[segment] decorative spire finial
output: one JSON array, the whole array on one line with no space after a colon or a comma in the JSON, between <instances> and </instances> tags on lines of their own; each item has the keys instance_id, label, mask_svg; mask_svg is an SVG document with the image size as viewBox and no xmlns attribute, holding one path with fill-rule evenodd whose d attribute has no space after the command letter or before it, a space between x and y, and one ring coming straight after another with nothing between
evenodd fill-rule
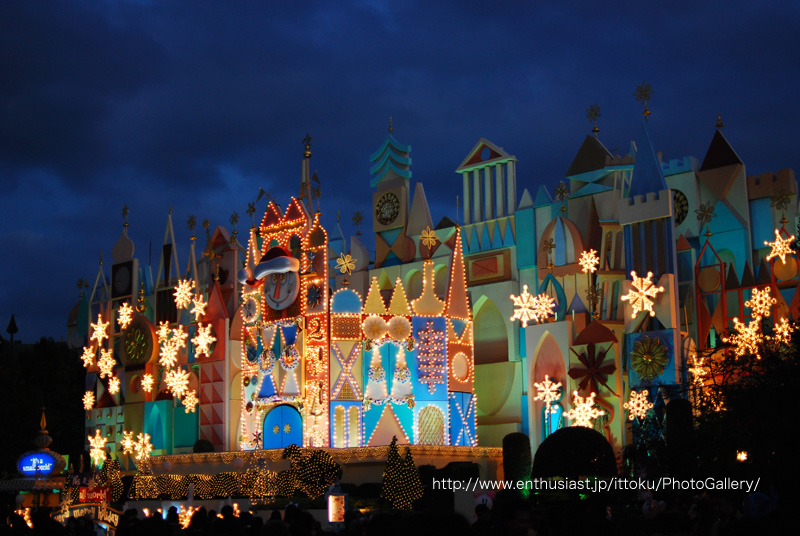
<instances>
[{"instance_id":1,"label":"decorative spire finial","mask_svg":"<svg viewBox=\"0 0 800 536\"><path fill-rule=\"evenodd\" d=\"M127 228L128 224L127 217L129 213L129 210L127 204L124 204L122 210L122 215L124 219L124 227Z\"/></svg>"},{"instance_id":2,"label":"decorative spire finial","mask_svg":"<svg viewBox=\"0 0 800 536\"><path fill-rule=\"evenodd\" d=\"M230 218L230 222L234 227L231 240L230 242L233 246L237 245L237 236L238 232L236 228L239 218L238 212L234 211Z\"/></svg>"},{"instance_id":3,"label":"decorative spire finial","mask_svg":"<svg viewBox=\"0 0 800 536\"><path fill-rule=\"evenodd\" d=\"M99 264L102 265L103 265L104 261L103 260L103 252L104 251L100 250L99 257Z\"/></svg>"},{"instance_id":4,"label":"decorative spire finial","mask_svg":"<svg viewBox=\"0 0 800 536\"><path fill-rule=\"evenodd\" d=\"M391 134L393 131L392 116L390 115L389 121L389 125L388 132Z\"/></svg>"},{"instance_id":5,"label":"decorative spire finial","mask_svg":"<svg viewBox=\"0 0 800 536\"><path fill-rule=\"evenodd\" d=\"M191 239L193 242L196 238L194 230L195 230L196 223L196 219L194 215L190 215L188 218L187 223L187 228L190 230L191 234Z\"/></svg>"},{"instance_id":6,"label":"decorative spire finial","mask_svg":"<svg viewBox=\"0 0 800 536\"><path fill-rule=\"evenodd\" d=\"M601 116L600 109L598 103L593 104L589 106L590 107L586 110L587 114L587 119L595 124L591 131L597 137L599 130L597 123L597 119Z\"/></svg>"},{"instance_id":7,"label":"decorative spire finial","mask_svg":"<svg viewBox=\"0 0 800 536\"><path fill-rule=\"evenodd\" d=\"M310 152L311 143L313 139L308 132L305 137L302 141L305 147L304 156L307 159L311 157L312 155L311 150Z\"/></svg>"},{"instance_id":8,"label":"decorative spire finial","mask_svg":"<svg viewBox=\"0 0 800 536\"><path fill-rule=\"evenodd\" d=\"M363 215L362 211L354 211L353 213L352 220L353 224L357 227L357 237L362 235L361 227L360 227L363 220Z\"/></svg>"},{"instance_id":9,"label":"decorative spire finial","mask_svg":"<svg viewBox=\"0 0 800 536\"><path fill-rule=\"evenodd\" d=\"M654 92L649 84L648 85L644 80L641 85L637 87L636 91L633 94L638 102L644 105L644 110L642 114L645 116L645 120L648 120L649 116L651 113L647 106L647 103Z\"/></svg>"},{"instance_id":10,"label":"decorative spire finial","mask_svg":"<svg viewBox=\"0 0 800 536\"><path fill-rule=\"evenodd\" d=\"M721 117L721 113L718 113L718 115L715 127L718 129L720 129L724 127L725 126L723 122Z\"/></svg>"}]
</instances>

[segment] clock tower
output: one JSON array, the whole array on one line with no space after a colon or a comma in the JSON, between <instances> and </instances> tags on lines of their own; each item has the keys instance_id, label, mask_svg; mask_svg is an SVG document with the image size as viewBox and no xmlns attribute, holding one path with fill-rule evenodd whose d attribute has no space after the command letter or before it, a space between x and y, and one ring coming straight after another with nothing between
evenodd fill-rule
<instances>
[{"instance_id":1,"label":"clock tower","mask_svg":"<svg viewBox=\"0 0 800 536\"><path fill-rule=\"evenodd\" d=\"M377 190L373 194L373 230L376 235L376 258L375 267L390 266L410 261L414 255L414 243L405 235L408 219L410 169L411 161L410 155L411 147L400 143L391 135L392 127L390 126L389 133L380 148L370 156L371 166L370 171L372 178L370 185Z\"/></svg>"}]
</instances>

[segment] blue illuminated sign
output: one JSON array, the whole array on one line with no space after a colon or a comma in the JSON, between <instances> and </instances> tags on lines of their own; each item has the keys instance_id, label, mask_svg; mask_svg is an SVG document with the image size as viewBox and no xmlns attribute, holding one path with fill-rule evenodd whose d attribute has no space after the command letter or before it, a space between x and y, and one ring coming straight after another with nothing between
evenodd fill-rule
<instances>
[{"instance_id":1,"label":"blue illuminated sign","mask_svg":"<svg viewBox=\"0 0 800 536\"><path fill-rule=\"evenodd\" d=\"M27 454L20 458L18 462L18 471L24 475L34 476L38 473L44 475L50 474L53 471L56 464L56 460L52 455L42 452Z\"/></svg>"}]
</instances>

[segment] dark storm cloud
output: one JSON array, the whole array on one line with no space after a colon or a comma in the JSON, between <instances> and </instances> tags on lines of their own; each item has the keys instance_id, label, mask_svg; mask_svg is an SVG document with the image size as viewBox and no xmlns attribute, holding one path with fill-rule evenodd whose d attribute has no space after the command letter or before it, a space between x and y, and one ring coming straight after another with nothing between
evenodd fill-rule
<instances>
[{"instance_id":1,"label":"dark storm cloud","mask_svg":"<svg viewBox=\"0 0 800 536\"><path fill-rule=\"evenodd\" d=\"M795 118L791 110L798 79L795 37L800 8L792 2L769 7L746 2L599 3L595 2L142 2L109 0L77 2L16 2L5 6L0 22L0 179L3 189L0 240L14 246L2 269L11 275L0 289L0 324L15 311L22 338L62 334L65 316L78 294L73 285L78 276L94 280L100 250L105 250L107 272L111 249L121 230L121 206L130 205L130 233L143 263L160 246L170 205L184 266L189 242L185 223L189 213L227 227L232 211L240 214L239 230L249 225L245 210L262 185L284 203L298 189L303 135L314 136L312 166L323 180L323 222L333 228L338 210L345 234L355 231L349 220L353 210L369 211L369 155L383 142L391 113L397 139L413 146L413 178L424 182L435 221L454 212L461 181L453 171L480 137L488 138L518 157L518 191L558 183L590 128L584 110L595 101L601 105L600 138L608 147L624 153L638 132L641 108L631 94L644 79L654 87L650 128L658 149L668 158L705 155L717 113L722 111L728 137L753 174L800 165L794 146Z\"/></svg>"}]
</instances>

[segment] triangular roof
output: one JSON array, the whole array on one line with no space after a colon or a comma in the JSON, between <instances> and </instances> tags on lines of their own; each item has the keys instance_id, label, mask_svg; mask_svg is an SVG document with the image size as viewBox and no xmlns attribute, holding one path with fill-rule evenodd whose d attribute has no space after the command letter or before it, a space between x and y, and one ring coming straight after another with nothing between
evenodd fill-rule
<instances>
[{"instance_id":1,"label":"triangular roof","mask_svg":"<svg viewBox=\"0 0 800 536\"><path fill-rule=\"evenodd\" d=\"M456 170L457 173L508 161L517 161L517 158L507 152L502 148L483 138L481 138L472 149ZM482 155L484 149L489 149L489 157L484 159Z\"/></svg>"},{"instance_id":2,"label":"triangular roof","mask_svg":"<svg viewBox=\"0 0 800 536\"><path fill-rule=\"evenodd\" d=\"M553 201L552 197L549 191L542 185L540 185L539 189L538 189L534 203L533 207L537 208L551 205Z\"/></svg>"},{"instance_id":3,"label":"triangular roof","mask_svg":"<svg viewBox=\"0 0 800 536\"><path fill-rule=\"evenodd\" d=\"M467 289L463 260L460 228L456 230L455 245L452 254L450 268L448 292L445 314L448 316L469 321L470 315L469 306L467 296Z\"/></svg>"},{"instance_id":4,"label":"triangular roof","mask_svg":"<svg viewBox=\"0 0 800 536\"><path fill-rule=\"evenodd\" d=\"M573 345L582 345L592 343L612 342L614 343L619 342L615 334L598 320L593 320L587 327L582 330L573 343Z\"/></svg>"},{"instance_id":5,"label":"triangular roof","mask_svg":"<svg viewBox=\"0 0 800 536\"><path fill-rule=\"evenodd\" d=\"M612 156L611 154L595 136L587 135L578 152L574 158L565 176L570 177L604 168L606 164L606 158Z\"/></svg>"},{"instance_id":6,"label":"triangular roof","mask_svg":"<svg viewBox=\"0 0 800 536\"><path fill-rule=\"evenodd\" d=\"M407 225L406 236L413 236L421 234L423 230L429 227L433 227L432 220L423 185L421 182L417 182L415 188Z\"/></svg>"},{"instance_id":7,"label":"triangular roof","mask_svg":"<svg viewBox=\"0 0 800 536\"><path fill-rule=\"evenodd\" d=\"M653 145L647 126L646 122L642 121L642 127L637 144L638 150L632 176L629 196L632 197L638 195L644 196L649 193L656 192L667 189L666 184L658 157Z\"/></svg>"},{"instance_id":8,"label":"triangular roof","mask_svg":"<svg viewBox=\"0 0 800 536\"><path fill-rule=\"evenodd\" d=\"M743 163L720 130L717 129L713 137L699 171L703 171Z\"/></svg>"}]
</instances>

